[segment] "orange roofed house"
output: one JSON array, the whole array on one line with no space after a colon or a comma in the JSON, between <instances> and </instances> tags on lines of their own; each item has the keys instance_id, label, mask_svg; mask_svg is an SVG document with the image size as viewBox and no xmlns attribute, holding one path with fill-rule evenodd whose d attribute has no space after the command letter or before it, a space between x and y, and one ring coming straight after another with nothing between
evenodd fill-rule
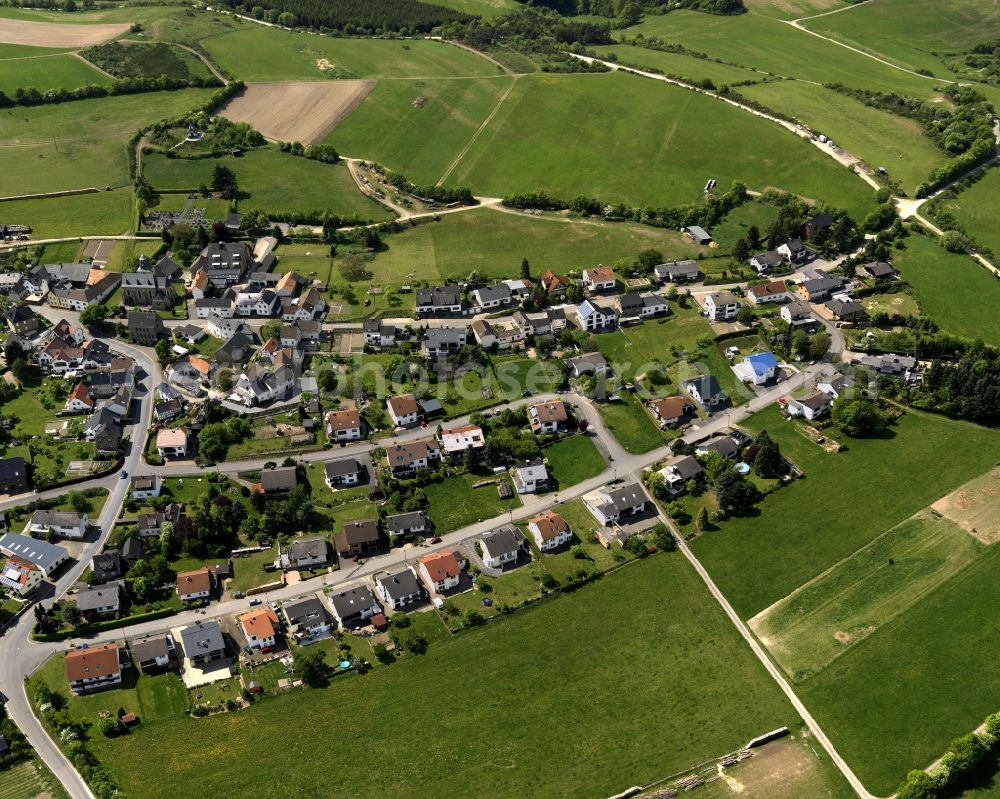
<instances>
[{"instance_id":1,"label":"orange roofed house","mask_svg":"<svg viewBox=\"0 0 1000 799\"><path fill-rule=\"evenodd\" d=\"M119 686L122 682L121 675L122 664L121 651L117 643L113 642L107 644L86 646L67 654L65 660L66 675L70 687L74 694L81 694Z\"/></svg>"},{"instance_id":2,"label":"orange roofed house","mask_svg":"<svg viewBox=\"0 0 1000 799\"><path fill-rule=\"evenodd\" d=\"M328 412L325 417L325 427L328 440L334 442L357 440L362 439L362 421L358 410L349 409Z\"/></svg>"},{"instance_id":3,"label":"orange roofed house","mask_svg":"<svg viewBox=\"0 0 1000 799\"><path fill-rule=\"evenodd\" d=\"M176 592L182 601L192 601L209 598L214 587L213 573L207 566L196 570L178 573L176 580Z\"/></svg>"},{"instance_id":4,"label":"orange roofed house","mask_svg":"<svg viewBox=\"0 0 1000 799\"><path fill-rule=\"evenodd\" d=\"M423 558L419 562L418 570L421 578L431 593L442 593L453 589L459 586L462 570L466 567L466 562L457 552L451 551L435 552Z\"/></svg>"},{"instance_id":5,"label":"orange roofed house","mask_svg":"<svg viewBox=\"0 0 1000 799\"><path fill-rule=\"evenodd\" d=\"M573 536L573 532L568 523L557 513L550 511L546 511L529 519L528 529L540 550L544 552L556 549L570 542Z\"/></svg>"},{"instance_id":6,"label":"orange roofed house","mask_svg":"<svg viewBox=\"0 0 1000 799\"><path fill-rule=\"evenodd\" d=\"M662 427L676 425L682 421L685 416L694 410L693 404L685 398L680 396L672 396L650 401L647 406Z\"/></svg>"},{"instance_id":7,"label":"orange roofed house","mask_svg":"<svg viewBox=\"0 0 1000 799\"><path fill-rule=\"evenodd\" d=\"M263 607L244 614L239 617L239 624L249 646L260 650L264 653L270 652L277 643L279 621L274 611L269 607Z\"/></svg>"},{"instance_id":8,"label":"orange roofed house","mask_svg":"<svg viewBox=\"0 0 1000 799\"><path fill-rule=\"evenodd\" d=\"M553 400L531 406L528 410L528 417L532 431L536 433L554 433L565 429L568 418L568 414L565 404L562 400Z\"/></svg>"}]
</instances>

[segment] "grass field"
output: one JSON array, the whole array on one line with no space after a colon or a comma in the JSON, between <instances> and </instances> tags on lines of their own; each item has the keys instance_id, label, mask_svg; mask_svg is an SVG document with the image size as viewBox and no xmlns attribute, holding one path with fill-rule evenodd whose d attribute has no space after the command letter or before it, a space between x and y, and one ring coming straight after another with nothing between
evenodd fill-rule
<instances>
[{"instance_id":1,"label":"grass field","mask_svg":"<svg viewBox=\"0 0 1000 799\"><path fill-rule=\"evenodd\" d=\"M726 215L721 222L713 227L712 236L719 244L721 252L731 252L732 248L740 238L745 238L749 226L756 225L760 231L765 232L777 217L777 208L770 204L757 201L745 203L739 206Z\"/></svg>"},{"instance_id":2,"label":"grass field","mask_svg":"<svg viewBox=\"0 0 1000 799\"><path fill-rule=\"evenodd\" d=\"M524 390L529 390L533 394L547 393L555 390L562 381L562 371L557 364L550 360L523 358L501 358L493 357L491 361L501 393L509 402L521 396Z\"/></svg>"},{"instance_id":3,"label":"grass field","mask_svg":"<svg viewBox=\"0 0 1000 799\"><path fill-rule=\"evenodd\" d=\"M592 47L599 57L606 58L613 54L620 63L661 70L666 75L679 77L695 83L710 80L718 87L733 83L751 80L763 80L766 76L751 69L717 62L681 54L661 51L633 45L617 44Z\"/></svg>"},{"instance_id":4,"label":"grass field","mask_svg":"<svg viewBox=\"0 0 1000 799\"><path fill-rule=\"evenodd\" d=\"M391 213L359 192L345 164L329 164L280 152L276 147L269 146L253 150L238 158L227 156L216 159L169 159L159 153L147 153L143 158L143 174L154 188L165 191L194 190L201 185L211 185L213 168L220 163L228 167L236 174L241 194L237 204L240 211L259 210L274 212L304 212L314 210L324 210L341 217L358 216L361 220L381 221L391 218Z\"/></svg>"},{"instance_id":5,"label":"grass field","mask_svg":"<svg viewBox=\"0 0 1000 799\"><path fill-rule=\"evenodd\" d=\"M795 679L804 680L822 671L851 648L927 597L940 586L953 578L982 554L983 546L955 523L930 511L923 511L903 522L752 619L751 626L786 672Z\"/></svg>"},{"instance_id":6,"label":"grass field","mask_svg":"<svg viewBox=\"0 0 1000 799\"><path fill-rule=\"evenodd\" d=\"M597 407L604 422L622 447L628 452L634 454L647 452L663 444L664 436L635 395L623 391L619 400L600 404Z\"/></svg>"},{"instance_id":7,"label":"grass field","mask_svg":"<svg viewBox=\"0 0 1000 799\"><path fill-rule=\"evenodd\" d=\"M854 99L825 88L801 81L781 81L755 86L740 87L739 91L750 98L795 118L816 132L825 134L845 150L867 162L870 168L885 167L891 177L900 181L904 189L911 194L917 185L925 180L935 167L947 160L945 154L928 139L917 122L868 107Z\"/></svg>"},{"instance_id":8,"label":"grass field","mask_svg":"<svg viewBox=\"0 0 1000 799\"><path fill-rule=\"evenodd\" d=\"M4 217L18 222L32 225L32 238L55 238L84 235L117 235L127 232L131 226L133 202L132 192L125 187L111 192L103 192L46 199L3 202Z\"/></svg>"},{"instance_id":9,"label":"grass field","mask_svg":"<svg viewBox=\"0 0 1000 799\"><path fill-rule=\"evenodd\" d=\"M65 799L66 794L61 785L41 761L33 758L0 772L2 779L0 786L0 799Z\"/></svg>"},{"instance_id":10,"label":"grass field","mask_svg":"<svg viewBox=\"0 0 1000 799\"><path fill-rule=\"evenodd\" d=\"M464 474L429 483L422 488L429 503L429 515L434 523L435 533L442 534L481 521L499 516L522 504L516 491L511 499L500 499L496 485L488 485L478 488L472 488L474 483L489 479L510 481L506 475L495 476L489 471L484 474Z\"/></svg>"},{"instance_id":11,"label":"grass field","mask_svg":"<svg viewBox=\"0 0 1000 799\"><path fill-rule=\"evenodd\" d=\"M103 98L28 108L13 108L0 111L0 125L4 129L3 143L0 147L0 174L4 175L4 196L89 187L123 186L129 183L125 145L137 128L154 121L178 115L204 101L212 91L208 89L186 89L181 91L151 93Z\"/></svg>"},{"instance_id":12,"label":"grass field","mask_svg":"<svg viewBox=\"0 0 1000 799\"><path fill-rule=\"evenodd\" d=\"M994 323L994 309L1000 297L1000 283L984 268L968 256L950 253L940 247L935 237L912 235L906 239L906 250L897 252L894 262L902 277L912 286L923 315L930 317L944 330L971 339L979 338L994 345L1000 344L1000 331Z\"/></svg>"},{"instance_id":13,"label":"grass field","mask_svg":"<svg viewBox=\"0 0 1000 799\"><path fill-rule=\"evenodd\" d=\"M548 463L547 467L551 477L555 478L559 489L563 489L595 476L606 470L608 466L591 438L585 435L578 435L562 440L545 448L542 452Z\"/></svg>"},{"instance_id":14,"label":"grass field","mask_svg":"<svg viewBox=\"0 0 1000 799\"><path fill-rule=\"evenodd\" d=\"M271 29L251 24L238 31L206 39L204 46L215 61L238 78L245 81L300 80L336 78L396 78L473 77L497 75L498 68L483 58L451 45L436 41L418 40L399 41L326 37ZM250 51L255 55L251 60L246 57ZM325 59L324 70L317 64Z\"/></svg>"},{"instance_id":15,"label":"grass field","mask_svg":"<svg viewBox=\"0 0 1000 799\"><path fill-rule=\"evenodd\" d=\"M932 506L932 510L944 516L985 544L991 544L1000 540L1000 502L997 501L1000 470L995 469L970 481L936 502Z\"/></svg>"},{"instance_id":16,"label":"grass field","mask_svg":"<svg viewBox=\"0 0 1000 799\"><path fill-rule=\"evenodd\" d=\"M950 76L946 66L939 56L943 53L969 50L974 44L1000 36L1000 5L994 0L943 0L933 3L913 3L906 0L880 0L874 4L804 23L809 28L912 69L925 69L937 76Z\"/></svg>"},{"instance_id":17,"label":"grass field","mask_svg":"<svg viewBox=\"0 0 1000 799\"><path fill-rule=\"evenodd\" d=\"M326 141L348 156L377 162L402 173L418 184L432 184L438 181L513 83L513 79L505 76L468 79L443 79L385 80L380 82L357 108L326 137Z\"/></svg>"},{"instance_id":18,"label":"grass field","mask_svg":"<svg viewBox=\"0 0 1000 799\"><path fill-rule=\"evenodd\" d=\"M995 223L995 209L1000 197L1000 168L991 168L986 171L981 178L970 187L953 198L936 200L936 204L951 212L971 236L982 246L988 247L995 253L1000 253L1000 234Z\"/></svg>"},{"instance_id":19,"label":"grass field","mask_svg":"<svg viewBox=\"0 0 1000 799\"><path fill-rule=\"evenodd\" d=\"M337 679L329 689L293 691L246 711L198 720L180 717L144 724L129 737L94 741L93 747L128 795L190 799L218 787L239 796L261 783L279 761L309 757L311 769L285 769L282 781L270 781L269 793L276 799L289 799L319 792L330 798L393 793L402 799L447 793L455 796L536 797L606 795L732 750L756 734L783 724L798 728L796 716L713 603L707 600L703 586L681 557L663 555L635 564L575 593L546 602L431 648L425 657L406 659L361 678ZM380 748L380 768L373 769L367 756L372 740L382 740L390 728L397 732L395 745ZM294 752L280 745L293 718L299 742ZM270 757L247 762L240 754L254 748L270 751ZM336 729L338 758L327 758L329 730ZM485 663L500 677L491 681L474 678ZM448 720L434 720L434 708L449 707ZM157 762L159 780L148 781L148 763ZM658 729L658 736L635 736L635 729ZM568 733L551 736L553 717ZM580 619L588 619L587 635L580 635ZM563 676L559 681L544 678L554 670Z\"/></svg>"},{"instance_id":20,"label":"grass field","mask_svg":"<svg viewBox=\"0 0 1000 799\"><path fill-rule=\"evenodd\" d=\"M447 185L466 185L491 196L541 189L568 198L579 194L635 204L674 205L701 201L705 181L712 176L724 190L738 179L757 191L771 186L849 209L854 215L864 215L875 195L857 179L806 142L765 121L706 96L667 84L618 73L606 75L550 76L538 75L522 77L499 111L447 180ZM703 136L706 128L714 131L710 140Z\"/></svg>"},{"instance_id":21,"label":"grass field","mask_svg":"<svg viewBox=\"0 0 1000 799\"><path fill-rule=\"evenodd\" d=\"M54 54L43 57L4 57L4 51L0 49L0 90L9 96L13 96L16 89L37 89L42 95L53 89L74 89L89 85L106 85L111 82L109 78L72 54ZM0 48L15 47L1 44Z\"/></svg>"},{"instance_id":22,"label":"grass field","mask_svg":"<svg viewBox=\"0 0 1000 799\"><path fill-rule=\"evenodd\" d=\"M779 75L826 83L840 82L848 86L884 91L893 91L910 96L929 97L935 93L935 81L904 72L796 29L776 19L755 13L723 17L682 10L662 16L647 15L641 24L624 30L622 35L632 37L638 34L653 35L721 59ZM853 10L826 19L843 18L857 12Z\"/></svg>"},{"instance_id":23,"label":"grass field","mask_svg":"<svg viewBox=\"0 0 1000 799\"><path fill-rule=\"evenodd\" d=\"M890 294L869 295L859 300L868 313L883 312L890 315L897 314L904 316L919 316L920 309L912 295L904 292L898 292Z\"/></svg>"},{"instance_id":24,"label":"grass field","mask_svg":"<svg viewBox=\"0 0 1000 799\"><path fill-rule=\"evenodd\" d=\"M518 8L518 4L513 0L440 0L434 4L460 11L469 14L481 16L485 19L490 19Z\"/></svg>"},{"instance_id":25,"label":"grass field","mask_svg":"<svg viewBox=\"0 0 1000 799\"><path fill-rule=\"evenodd\" d=\"M794 424L784 420L774 405L750 418L745 425L756 432L764 428L806 476L766 498L755 516L727 520L718 531L697 538L692 547L740 614L747 617L753 616L869 543L873 539L995 463L994 442L1000 443L1000 433L971 425L913 413L903 416L885 438L851 440L841 453L830 454L797 431ZM747 581L747 573L768 574L768 580ZM977 436L982 446L966 447L969 435Z\"/></svg>"},{"instance_id":26,"label":"grass field","mask_svg":"<svg viewBox=\"0 0 1000 799\"><path fill-rule=\"evenodd\" d=\"M797 18L834 11L847 5L843 0L746 0L745 4L747 8L757 13L782 19L791 18Z\"/></svg>"}]
</instances>

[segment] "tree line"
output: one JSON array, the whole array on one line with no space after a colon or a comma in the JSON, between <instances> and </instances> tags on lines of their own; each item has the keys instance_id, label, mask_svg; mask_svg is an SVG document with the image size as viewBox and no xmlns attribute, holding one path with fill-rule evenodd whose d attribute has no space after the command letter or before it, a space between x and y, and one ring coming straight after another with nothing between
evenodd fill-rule
<instances>
[{"instance_id":1,"label":"tree line","mask_svg":"<svg viewBox=\"0 0 1000 799\"><path fill-rule=\"evenodd\" d=\"M34 106L105 97L163 91L171 91L193 87L210 87L223 85L215 78L191 77L184 79L160 76L153 78L130 78L118 79L108 85L89 85L74 89L58 88L43 92L35 88L17 88L12 97L0 91L0 108L9 108L17 106Z\"/></svg>"},{"instance_id":2,"label":"tree line","mask_svg":"<svg viewBox=\"0 0 1000 799\"><path fill-rule=\"evenodd\" d=\"M224 6L240 13L291 27L303 27L336 31L351 35L382 35L392 33L408 34L425 33L447 22L464 21L473 18L468 14L417 0L342 0L332 3L321 0L263 0L250 4L224 0ZM270 20L264 14L269 11L275 12Z\"/></svg>"}]
</instances>

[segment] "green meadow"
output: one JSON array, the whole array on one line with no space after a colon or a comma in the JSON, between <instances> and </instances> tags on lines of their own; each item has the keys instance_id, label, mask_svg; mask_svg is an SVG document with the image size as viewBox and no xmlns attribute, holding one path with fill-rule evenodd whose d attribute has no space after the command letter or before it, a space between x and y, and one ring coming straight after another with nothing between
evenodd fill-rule
<instances>
[{"instance_id":1,"label":"green meadow","mask_svg":"<svg viewBox=\"0 0 1000 799\"><path fill-rule=\"evenodd\" d=\"M29 224L33 227L32 238L54 238L87 235L118 235L128 232L132 223L133 196L131 190L124 188L113 191L54 198L3 202L2 207L5 221L21 224Z\"/></svg>"},{"instance_id":2,"label":"green meadow","mask_svg":"<svg viewBox=\"0 0 1000 799\"><path fill-rule=\"evenodd\" d=\"M513 82L512 78L500 76L495 78L382 80L355 110L329 134L326 140L345 155L376 162L403 173L417 184L432 184L438 181L486 119Z\"/></svg>"},{"instance_id":3,"label":"green meadow","mask_svg":"<svg viewBox=\"0 0 1000 799\"><path fill-rule=\"evenodd\" d=\"M740 92L749 98L797 119L817 133L825 134L845 150L867 162L871 168L885 167L891 177L901 182L904 189L911 194L918 184L924 181L934 168L947 160L946 155L927 138L916 121L868 107L854 99L817 85L800 81L780 81L738 88Z\"/></svg>"},{"instance_id":4,"label":"green meadow","mask_svg":"<svg viewBox=\"0 0 1000 799\"><path fill-rule=\"evenodd\" d=\"M106 85L111 82L109 78L95 69L86 62L72 54L48 51L50 55L21 57L0 57L0 91L12 97L17 89L35 89L44 94L53 89L75 89L89 85ZM0 45L5 49L8 45Z\"/></svg>"},{"instance_id":5,"label":"green meadow","mask_svg":"<svg viewBox=\"0 0 1000 799\"><path fill-rule=\"evenodd\" d=\"M313 794L337 798L391 794L403 799L439 795L534 798L610 795L737 748L753 736L782 725L797 729L800 723L790 706L736 633L688 564L678 555L659 555L630 565L571 594L554 598L431 646L428 653L358 677L337 678L327 689L297 689L243 711L198 720L180 715L149 720L122 739L91 738L94 751L130 797L185 799L204 796L206 791L245 795L265 781L273 799L292 799ZM371 766L371 741L391 741L391 746L378 745L378 768ZM296 726L296 745L286 746L290 718ZM149 762L157 762L158 780L149 780ZM267 751L268 757L246 759L248 751ZM636 735L635 730L656 730L656 735ZM307 769L293 767L305 759L313 765ZM553 722L564 732L552 735Z\"/></svg>"},{"instance_id":6,"label":"green meadow","mask_svg":"<svg viewBox=\"0 0 1000 799\"><path fill-rule=\"evenodd\" d=\"M1000 201L1000 168L990 168L973 185L953 197L939 199L934 203L952 212L958 221L973 238L982 246L988 247L995 253L1000 253L1000 234L996 222L997 217L996 210Z\"/></svg>"},{"instance_id":7,"label":"green meadow","mask_svg":"<svg viewBox=\"0 0 1000 799\"><path fill-rule=\"evenodd\" d=\"M714 177L723 189L739 179L752 189L776 188L843 207L862 217L874 200L874 193L854 176L807 143L776 126L704 95L661 82L618 73L590 75L535 75L522 77L499 111L448 178L447 185L469 185L477 192L497 196L540 189L568 199L579 194L635 204L673 205L700 202L705 181Z\"/></svg>"},{"instance_id":8,"label":"green meadow","mask_svg":"<svg viewBox=\"0 0 1000 799\"><path fill-rule=\"evenodd\" d=\"M498 75L498 68L485 59L449 44L426 40L357 39L321 36L277 30L246 23L241 30L206 39L203 46L220 66L245 81L304 80L320 80L330 78L390 78L478 77Z\"/></svg>"},{"instance_id":9,"label":"green meadow","mask_svg":"<svg viewBox=\"0 0 1000 799\"><path fill-rule=\"evenodd\" d=\"M619 62L649 68L659 69L666 75L682 77L695 82L700 82L706 79L710 80L717 86L750 80L761 80L767 77L750 69L677 53L665 52L632 45L617 44L596 46L592 48L600 57L607 58L613 54Z\"/></svg>"},{"instance_id":10,"label":"green meadow","mask_svg":"<svg viewBox=\"0 0 1000 799\"><path fill-rule=\"evenodd\" d=\"M137 129L151 122L179 115L205 101L211 94L211 89L187 89L178 91L150 93L102 98L28 108L11 108L0 111L0 127L3 131L3 139L0 143L0 172L3 176L4 195L35 193L90 187L123 186L129 183L125 145Z\"/></svg>"},{"instance_id":11,"label":"green meadow","mask_svg":"<svg viewBox=\"0 0 1000 799\"><path fill-rule=\"evenodd\" d=\"M249 151L239 158L229 156L213 159L170 159L159 153L148 153L143 156L143 175L154 188L161 191L194 191L201 185L211 185L215 165L222 164L233 170L236 175L241 195L237 205L240 211L262 210L274 213L325 210L342 217L357 217L363 220L382 221L391 218L391 214L378 204L361 194L345 164L329 164L280 152L276 147L270 146Z\"/></svg>"}]
</instances>

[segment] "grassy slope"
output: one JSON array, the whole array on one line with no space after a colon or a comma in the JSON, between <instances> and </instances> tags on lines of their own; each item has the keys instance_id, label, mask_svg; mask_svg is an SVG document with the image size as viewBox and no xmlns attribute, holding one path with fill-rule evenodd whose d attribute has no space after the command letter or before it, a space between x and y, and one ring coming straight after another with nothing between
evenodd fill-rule
<instances>
[{"instance_id":1,"label":"grassy slope","mask_svg":"<svg viewBox=\"0 0 1000 799\"><path fill-rule=\"evenodd\" d=\"M624 570L574 594L545 603L431 649L426 657L409 659L361 678L341 680L325 691L298 690L244 712L200 720L178 718L145 724L128 738L94 741L95 750L131 796L185 799L216 789L239 795L252 791L280 764L283 780L269 780L268 794L279 799L322 793L330 797L392 794L401 799L426 796L561 797L608 794L735 748L753 735L781 724L797 725L797 717L729 626L689 567L678 556L660 556ZM394 744L378 747L379 769L371 766L371 742L389 737ZM296 746L284 747L290 718L297 724ZM266 749L270 756L248 761L245 752ZM157 762L160 779L148 781L148 763ZM329 731L335 731L337 757L329 757ZM308 770L291 767L304 759L313 764ZM636 729L657 730L657 735L635 735ZM553 718L565 734L552 735ZM488 663L490 678L477 677Z\"/></svg>"},{"instance_id":2,"label":"grassy slope","mask_svg":"<svg viewBox=\"0 0 1000 799\"><path fill-rule=\"evenodd\" d=\"M32 237L37 239L89 235L117 235L127 232L130 223L133 201L130 189L119 189L112 192L103 192L49 199L3 202L4 217L14 223L29 224L33 227Z\"/></svg>"},{"instance_id":3,"label":"grassy slope","mask_svg":"<svg viewBox=\"0 0 1000 799\"><path fill-rule=\"evenodd\" d=\"M875 52L911 69L926 69L937 75L949 75L948 70L934 52L952 52L968 50L974 44L1000 35L1000 2L996 0L939 0L933 3L913 2L909 0L878 0L878 2L859 7L848 12L821 18L805 23L809 28L868 51Z\"/></svg>"},{"instance_id":4,"label":"grassy slope","mask_svg":"<svg viewBox=\"0 0 1000 799\"><path fill-rule=\"evenodd\" d=\"M696 82L709 78L718 86L731 83L749 80L761 80L764 76L749 69L722 64L706 59L697 58L681 54L659 51L636 46L618 44L597 46L593 48L600 56L606 57L610 54L615 54L620 62L663 70L664 74L680 76Z\"/></svg>"},{"instance_id":5,"label":"grassy slope","mask_svg":"<svg viewBox=\"0 0 1000 799\"><path fill-rule=\"evenodd\" d=\"M12 58L0 60L0 91L12 97L16 89L21 88L26 89L33 88L44 94L52 89L74 89L89 85L107 85L112 81L82 60L71 54L55 54L44 57Z\"/></svg>"},{"instance_id":6,"label":"grassy slope","mask_svg":"<svg viewBox=\"0 0 1000 799\"><path fill-rule=\"evenodd\" d=\"M989 343L1000 345L1000 332L995 323L995 308L1000 296L1000 283L975 261L967 256L950 253L939 246L936 239L913 235L906 239L907 249L898 254L895 260L902 277L912 285L924 314L935 320L942 329L971 339L980 338Z\"/></svg>"},{"instance_id":7,"label":"grassy slope","mask_svg":"<svg viewBox=\"0 0 1000 799\"><path fill-rule=\"evenodd\" d=\"M1000 253L1000 232L996 224L996 209L1000 200L1000 169L991 168L977 182L954 198L939 201L941 206L953 212L957 219L976 240L980 245L988 247L995 253Z\"/></svg>"},{"instance_id":8,"label":"grassy slope","mask_svg":"<svg viewBox=\"0 0 1000 799\"><path fill-rule=\"evenodd\" d=\"M706 179L713 176L724 189L739 179L753 190L772 186L813 198L820 198L862 215L872 202L874 194L857 179L807 143L768 123L720 102L672 85L622 74L523 77L447 182L451 185L467 185L494 196L540 188L566 198L581 194L612 201L666 205L699 202Z\"/></svg>"},{"instance_id":9,"label":"grassy slope","mask_svg":"<svg viewBox=\"0 0 1000 799\"><path fill-rule=\"evenodd\" d=\"M436 182L491 112L502 94L511 85L512 79L500 77L487 79L447 80L381 81L358 108L325 139L346 155L374 161L406 174L410 179L420 184ZM414 107L414 101L419 97L426 99L422 107Z\"/></svg>"},{"instance_id":10,"label":"grassy slope","mask_svg":"<svg viewBox=\"0 0 1000 799\"><path fill-rule=\"evenodd\" d=\"M392 217L382 206L360 194L345 164L333 165L282 153L272 146L253 150L238 158L227 156L217 159L169 159L158 153L144 155L142 172L152 186L160 190L193 190L202 184L211 185L213 167L223 163L235 172L241 192L250 194L238 202L240 211L256 209L272 211L303 211L322 209L344 217L356 215L365 220L381 221Z\"/></svg>"},{"instance_id":11,"label":"grassy slope","mask_svg":"<svg viewBox=\"0 0 1000 799\"><path fill-rule=\"evenodd\" d=\"M774 109L794 117L817 132L825 133L847 151L863 159L872 167L884 166L893 177L901 181L905 190L912 194L917 184L924 181L933 168L945 161L946 157L924 134L919 124L914 121L870 108L853 99L816 85L797 81L783 81L740 88L741 93Z\"/></svg>"},{"instance_id":12,"label":"grassy slope","mask_svg":"<svg viewBox=\"0 0 1000 799\"><path fill-rule=\"evenodd\" d=\"M544 449L542 455L547 459L549 472L558 482L558 488L564 489L597 475L607 468L607 464L590 437L583 435L577 435L558 442Z\"/></svg>"},{"instance_id":13,"label":"grassy slope","mask_svg":"<svg viewBox=\"0 0 1000 799\"><path fill-rule=\"evenodd\" d=\"M850 440L847 450L830 455L801 435L772 407L752 417L747 426L755 430L766 428L807 477L779 491L762 503L757 516L726 521L719 530L701 537L693 544L697 554L740 614L749 617L759 612L837 562L861 548L877 536L996 462L994 446L1000 442L1000 434L970 425L912 414L904 416L885 439ZM747 580L747 574L768 574L767 581ZM967 447L970 435L977 436L981 446Z\"/></svg>"},{"instance_id":14,"label":"grassy slope","mask_svg":"<svg viewBox=\"0 0 1000 799\"><path fill-rule=\"evenodd\" d=\"M637 34L654 35L715 57L789 77L796 77L823 83L839 82L847 85L884 91L892 90L915 96L929 96L934 93L934 82L890 67L794 28L775 19L752 13L732 17L718 16L682 10L663 16L647 16L640 25L626 29L623 35L631 37ZM846 15L840 13L831 19ZM853 9L845 14L855 13Z\"/></svg>"},{"instance_id":15,"label":"grassy slope","mask_svg":"<svg viewBox=\"0 0 1000 799\"><path fill-rule=\"evenodd\" d=\"M423 40L393 41L389 40L336 38L281 31L250 25L241 30L211 38L205 42L205 47L218 64L244 81L321 80L332 75L319 69L315 62L325 57L335 68L337 78L395 78L472 77L497 75L498 68L483 58L448 44ZM248 53L254 53L252 60L247 58Z\"/></svg>"},{"instance_id":16,"label":"grassy slope","mask_svg":"<svg viewBox=\"0 0 1000 799\"><path fill-rule=\"evenodd\" d=\"M655 248L669 258L691 257L696 249L676 232L634 224L579 221L568 222L556 217L537 217L482 209L440 217L442 221L423 224L402 233L384 237L387 250L378 253L368 267L378 282L406 283L415 280L437 281L453 277L467 277L473 269L488 277L508 277L518 274L522 258L528 258L533 275L539 276L549 269L559 274L625 258L633 258L644 249Z\"/></svg>"},{"instance_id":17,"label":"grassy slope","mask_svg":"<svg viewBox=\"0 0 1000 799\"><path fill-rule=\"evenodd\" d=\"M211 89L189 89L178 91L103 98L41 107L0 110L0 126L3 130L3 144L0 148L0 174L4 175L4 194L33 193L94 186L103 189L106 185L121 186L128 182L125 145L136 129L150 122L178 115L204 101L211 93Z\"/></svg>"},{"instance_id":18,"label":"grassy slope","mask_svg":"<svg viewBox=\"0 0 1000 799\"><path fill-rule=\"evenodd\" d=\"M745 0L744 5L749 9L758 13L783 19L798 18L809 15L826 13L847 6L843 0Z\"/></svg>"}]
</instances>

